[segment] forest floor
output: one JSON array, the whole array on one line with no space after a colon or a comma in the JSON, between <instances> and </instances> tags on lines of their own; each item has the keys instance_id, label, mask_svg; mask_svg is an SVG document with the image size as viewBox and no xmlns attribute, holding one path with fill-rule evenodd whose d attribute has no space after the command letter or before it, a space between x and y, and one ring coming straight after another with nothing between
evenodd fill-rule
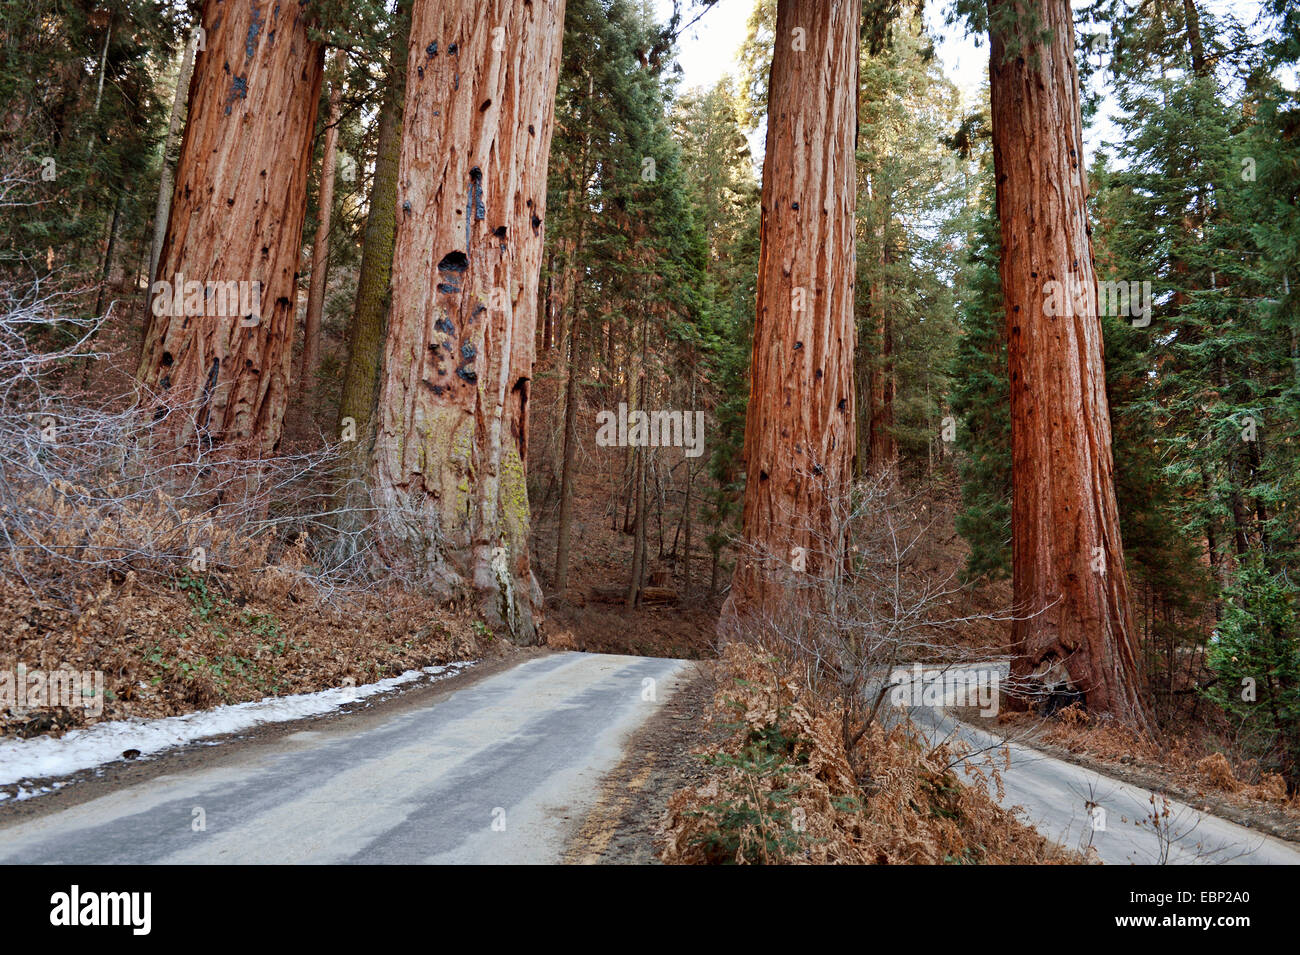
<instances>
[{"instance_id":1,"label":"forest floor","mask_svg":"<svg viewBox=\"0 0 1300 955\"><path fill-rule=\"evenodd\" d=\"M0 575L0 618L9 622L0 638L0 672L15 671L20 663L30 670L102 671L105 695L101 714L89 714L78 708L32 707L30 712L0 709L0 737L55 734L103 720L172 716L222 705L374 682L413 670L458 661L495 659L515 649L466 614L435 607L419 596L395 591L362 591L325 598L276 569L251 578L213 573L169 579L104 578L65 594L33 592L11 575Z\"/></svg>"}]
</instances>

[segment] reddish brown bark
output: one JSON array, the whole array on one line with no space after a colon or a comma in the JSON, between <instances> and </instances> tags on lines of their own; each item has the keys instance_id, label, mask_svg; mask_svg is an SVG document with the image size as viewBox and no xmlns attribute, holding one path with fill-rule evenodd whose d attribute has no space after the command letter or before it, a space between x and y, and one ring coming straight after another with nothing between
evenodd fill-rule
<instances>
[{"instance_id":1,"label":"reddish brown bark","mask_svg":"<svg viewBox=\"0 0 1300 955\"><path fill-rule=\"evenodd\" d=\"M175 193L158 267L159 284L201 283L201 316L167 306L163 295L151 295L151 313L138 372L142 404L170 412L157 426L163 444L184 448L197 434L229 450L255 456L272 452L279 440L288 393L298 260L310 162L310 145L322 83L323 48L308 39L309 6L248 0L207 0L204 7L205 49L198 53L189 93L188 118L177 168ZM244 300L260 308L243 308L237 283L243 283ZM238 305L232 305L227 292L234 289Z\"/></svg>"},{"instance_id":2,"label":"reddish brown bark","mask_svg":"<svg viewBox=\"0 0 1300 955\"><path fill-rule=\"evenodd\" d=\"M854 0L779 0L770 83L766 154L763 175L757 305L745 441L747 479L743 511L744 549L720 625L724 633L751 616L775 616L790 597L784 578L796 548L802 548L808 574L821 575L843 556L838 510L848 498L855 444L853 371L855 336L853 302L856 171L858 1Z\"/></svg>"},{"instance_id":3,"label":"reddish brown bark","mask_svg":"<svg viewBox=\"0 0 1300 955\"><path fill-rule=\"evenodd\" d=\"M382 522L381 550L392 562L407 564L436 592L475 592L485 617L505 627L520 643L536 640L540 593L530 571L528 545L529 512L525 480L528 433L527 407L534 354L548 156L563 22L563 0L418 1L413 10L400 167L392 300L373 475Z\"/></svg>"},{"instance_id":4,"label":"reddish brown bark","mask_svg":"<svg viewBox=\"0 0 1300 955\"><path fill-rule=\"evenodd\" d=\"M1073 57L1074 35L1069 4L1063 0L1033 0L1021 6L1021 28L1011 34L1015 56L1005 59L1009 37L994 31L990 65L994 156L1002 245L1001 274L1006 310L1011 400L1013 463L1013 589L1019 617L1012 628L1018 655L1012 675L1061 688L1063 681L1083 695L1090 710L1111 714L1141 728L1147 726L1146 710L1140 698L1133 623L1117 512L1095 272L1087 215L1078 80ZM1035 40L1039 28L1051 32L1045 43ZM989 6L995 24L1001 0Z\"/></svg>"}]
</instances>

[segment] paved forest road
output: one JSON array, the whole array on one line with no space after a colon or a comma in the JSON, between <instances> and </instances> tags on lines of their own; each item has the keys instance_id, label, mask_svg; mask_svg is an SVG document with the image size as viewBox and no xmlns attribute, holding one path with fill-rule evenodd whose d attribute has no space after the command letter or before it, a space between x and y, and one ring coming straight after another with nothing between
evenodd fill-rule
<instances>
[{"instance_id":1,"label":"paved forest road","mask_svg":"<svg viewBox=\"0 0 1300 955\"><path fill-rule=\"evenodd\" d=\"M624 738L649 717L689 673L686 661L558 652L538 657L443 693L424 706L378 705L374 710L335 718L254 747L213 747L197 765L107 792L80 804L9 825L0 815L0 863L558 863L566 842L594 801L600 777L620 763ZM193 831L199 809L207 830Z\"/></svg>"},{"instance_id":2,"label":"paved forest road","mask_svg":"<svg viewBox=\"0 0 1300 955\"><path fill-rule=\"evenodd\" d=\"M1106 864L1153 864L1161 861L1162 841L1149 824L1137 825L1151 813L1150 792L1013 742L1009 744L1010 768L1005 770L1002 756L995 758L1006 790L1002 805L1023 807L1022 819L1047 837L1066 847L1082 848L1090 842ZM1168 864L1300 864L1300 849L1290 843L1201 812L1171 799L1166 856ZM927 738L935 742L949 737L967 742L972 752L1002 745L1001 740L969 724L958 721L940 708L912 707L909 714ZM1104 809L1104 830L1094 830L1090 801ZM959 771L964 781L978 786L978 782ZM986 766L981 756L973 761ZM997 798L991 783L988 790Z\"/></svg>"}]
</instances>

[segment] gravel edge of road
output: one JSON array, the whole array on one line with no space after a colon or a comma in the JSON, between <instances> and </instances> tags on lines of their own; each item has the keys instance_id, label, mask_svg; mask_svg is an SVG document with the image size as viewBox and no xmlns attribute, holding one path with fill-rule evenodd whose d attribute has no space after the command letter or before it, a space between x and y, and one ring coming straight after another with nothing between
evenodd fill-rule
<instances>
[{"instance_id":1,"label":"gravel edge of road","mask_svg":"<svg viewBox=\"0 0 1300 955\"><path fill-rule=\"evenodd\" d=\"M692 663L683 675L683 682L663 704L657 713L635 730L626 742L624 759L600 781L596 802L564 850L564 864L597 864L660 865L657 842L658 829L669 797L680 788L705 782L706 769L699 757L691 753L707 739L704 718L713 697L714 684L700 664Z\"/></svg>"}]
</instances>

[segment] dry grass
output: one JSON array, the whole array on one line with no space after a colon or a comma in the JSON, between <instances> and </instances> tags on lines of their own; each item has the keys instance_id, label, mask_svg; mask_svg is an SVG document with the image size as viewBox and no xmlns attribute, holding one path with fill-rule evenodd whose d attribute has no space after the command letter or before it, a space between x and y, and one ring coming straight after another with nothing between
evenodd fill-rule
<instances>
[{"instance_id":1,"label":"dry grass","mask_svg":"<svg viewBox=\"0 0 1300 955\"><path fill-rule=\"evenodd\" d=\"M779 658L738 643L728 646L721 663L712 719L728 728L724 741L701 752L711 774L705 784L679 791L671 798L662 826L662 858L666 863L943 864L1018 864L1079 863L1087 860L1049 842L991 799L982 780L1001 786L996 765L968 766L969 775L980 777L976 785L964 785L952 767L963 761L946 746L926 746L902 726L889 730L875 723L859 741L853 759L845 752L838 703L813 697ZM869 767L866 773L854 776L854 765Z\"/></svg>"},{"instance_id":2,"label":"dry grass","mask_svg":"<svg viewBox=\"0 0 1300 955\"><path fill-rule=\"evenodd\" d=\"M156 418L137 409L132 394L101 395L85 389L106 357L94 348L103 320L77 318L76 296L39 279L21 286L0 280L0 616L0 669L102 671L106 690L101 714L75 709L0 710L0 735L54 733L101 719L166 716L222 704L381 679L405 670L493 654L498 643L471 615L436 606L391 573L371 573L365 539L368 512L333 513L335 491L347 475L340 447L324 444L309 452L251 461L205 436L184 448L159 454Z\"/></svg>"},{"instance_id":3,"label":"dry grass","mask_svg":"<svg viewBox=\"0 0 1300 955\"><path fill-rule=\"evenodd\" d=\"M1280 775L1261 771L1255 760L1240 760L1235 764L1224 752L1210 748L1211 740L1203 733L1175 736L1163 741L1155 741L1109 721L1092 720L1077 704L1063 710L1045 728L1040 737L1043 742L1061 747L1072 753L1086 755L1105 762L1128 764L1157 770L1197 788L1216 791L1246 801L1255 800L1300 811L1300 802L1287 798L1285 782Z\"/></svg>"},{"instance_id":4,"label":"dry grass","mask_svg":"<svg viewBox=\"0 0 1300 955\"><path fill-rule=\"evenodd\" d=\"M304 569L308 557L301 537L298 546L283 548L277 558L267 559L267 541L230 539L220 549L229 555L219 568L197 573L184 564L123 572L111 562L91 567L74 565L39 551L25 553L21 573L0 572L0 618L8 622L0 641L0 672L23 664L30 669L100 670L105 674L106 702L98 718L74 709L18 714L0 710L0 735L58 732L99 719L167 716L222 704L381 679L410 669L504 652L504 641L495 640L470 614L451 612L401 588L320 588L316 575ZM112 551L114 542L105 530L101 546Z\"/></svg>"}]
</instances>

